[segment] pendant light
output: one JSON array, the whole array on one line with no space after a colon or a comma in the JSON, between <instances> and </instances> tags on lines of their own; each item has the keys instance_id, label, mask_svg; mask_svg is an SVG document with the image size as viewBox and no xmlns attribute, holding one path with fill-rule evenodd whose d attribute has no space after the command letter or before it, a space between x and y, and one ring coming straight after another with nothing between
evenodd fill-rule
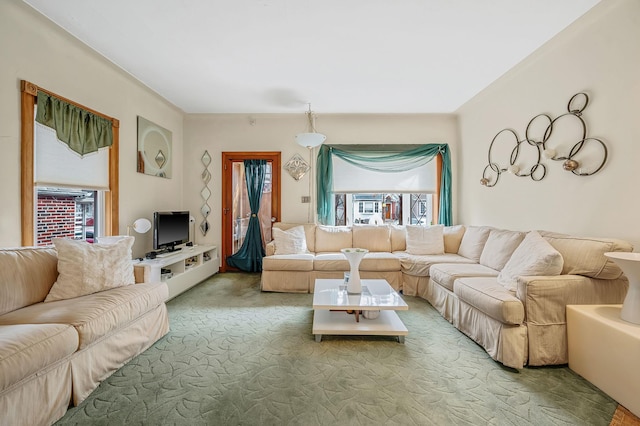
<instances>
[{"instance_id":1,"label":"pendant light","mask_svg":"<svg viewBox=\"0 0 640 426\"><path fill-rule=\"evenodd\" d=\"M316 147L320 145L326 140L326 136L322 134L315 131L315 126L314 124L315 118L311 109L311 105L309 102L308 107L308 111L306 112L308 120L308 132L304 133L300 133L295 136L296 142L300 145L308 148L312 148Z\"/></svg>"}]
</instances>

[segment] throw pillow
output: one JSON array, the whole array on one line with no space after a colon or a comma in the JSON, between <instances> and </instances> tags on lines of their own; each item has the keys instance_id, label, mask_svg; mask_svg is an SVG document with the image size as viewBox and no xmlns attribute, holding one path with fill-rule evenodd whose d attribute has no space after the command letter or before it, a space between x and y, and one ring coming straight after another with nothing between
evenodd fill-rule
<instances>
[{"instance_id":1,"label":"throw pillow","mask_svg":"<svg viewBox=\"0 0 640 426\"><path fill-rule=\"evenodd\" d=\"M308 253L305 232L303 226L296 226L286 230L276 228L272 228L272 235L274 239L275 247L274 255Z\"/></svg>"},{"instance_id":2,"label":"throw pillow","mask_svg":"<svg viewBox=\"0 0 640 426\"><path fill-rule=\"evenodd\" d=\"M124 237L118 241L108 244L90 244L84 241L79 241L70 239L54 238L53 243L56 249L58 258L58 276L44 302L73 298L135 283L131 249L134 241L134 237Z\"/></svg>"},{"instance_id":3,"label":"throw pillow","mask_svg":"<svg viewBox=\"0 0 640 426\"><path fill-rule=\"evenodd\" d=\"M406 225L406 251L411 254L418 255L427 255L444 254L444 248L443 225L435 225L427 227L415 225Z\"/></svg>"},{"instance_id":4,"label":"throw pillow","mask_svg":"<svg viewBox=\"0 0 640 426\"><path fill-rule=\"evenodd\" d=\"M525 237L520 245L516 248L511 257L507 262L497 278L498 282L509 290L515 291L517 287L517 278L520 276L538 276L557 275L561 274L563 266L563 259L560 253L556 250L536 231L530 231Z\"/></svg>"}]
</instances>

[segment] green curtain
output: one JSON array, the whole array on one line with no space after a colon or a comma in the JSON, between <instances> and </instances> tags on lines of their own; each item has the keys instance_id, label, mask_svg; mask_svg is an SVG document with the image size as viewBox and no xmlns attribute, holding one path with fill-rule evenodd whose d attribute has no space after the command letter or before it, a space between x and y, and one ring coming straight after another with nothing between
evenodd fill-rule
<instances>
[{"instance_id":1,"label":"green curtain","mask_svg":"<svg viewBox=\"0 0 640 426\"><path fill-rule=\"evenodd\" d=\"M37 106L36 121L55 130L58 139L66 144L74 151L81 155L97 151L99 148L108 147L113 144L113 130L111 121L42 91L37 92Z\"/></svg>"},{"instance_id":2,"label":"green curtain","mask_svg":"<svg viewBox=\"0 0 640 426\"><path fill-rule=\"evenodd\" d=\"M440 200L438 222L447 226L452 224L451 164L448 144L427 144L423 145L322 145L319 151L316 165L317 173L317 209L318 221L322 224L334 224L334 215L332 199L333 189L333 175L332 156L334 155L351 164L369 170L389 173L407 171L424 165L431 161L438 154L442 154L442 175L440 185Z\"/></svg>"},{"instance_id":3,"label":"green curtain","mask_svg":"<svg viewBox=\"0 0 640 426\"><path fill-rule=\"evenodd\" d=\"M249 272L260 272L262 269L262 259L265 255L262 239L260 222L258 216L265 178L267 162L266 160L244 160L245 174L245 178L250 208L251 212L247 230L244 241L238 252L233 255L227 257L227 264L238 269Z\"/></svg>"}]
</instances>

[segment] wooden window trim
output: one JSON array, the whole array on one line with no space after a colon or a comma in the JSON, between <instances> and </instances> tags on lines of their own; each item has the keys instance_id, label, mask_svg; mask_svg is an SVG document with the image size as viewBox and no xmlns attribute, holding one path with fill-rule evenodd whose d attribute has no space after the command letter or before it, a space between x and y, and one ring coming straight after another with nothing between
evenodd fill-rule
<instances>
[{"instance_id":1,"label":"wooden window trim","mask_svg":"<svg viewBox=\"0 0 640 426\"><path fill-rule=\"evenodd\" d=\"M109 150L109 191L105 191L104 231L106 235L117 235L119 231L119 120L108 116L42 88L23 79L21 85L21 236L21 246L33 246L35 242L35 220L34 215L35 211L34 170L34 108L37 102L37 94L39 90L111 121L113 130L113 143Z\"/></svg>"}]
</instances>

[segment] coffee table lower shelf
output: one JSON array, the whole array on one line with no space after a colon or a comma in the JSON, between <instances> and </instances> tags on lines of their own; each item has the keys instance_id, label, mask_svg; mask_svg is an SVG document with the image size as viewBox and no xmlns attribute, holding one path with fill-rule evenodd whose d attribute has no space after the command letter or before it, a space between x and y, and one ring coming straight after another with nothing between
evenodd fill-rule
<instances>
[{"instance_id":1,"label":"coffee table lower shelf","mask_svg":"<svg viewBox=\"0 0 640 426\"><path fill-rule=\"evenodd\" d=\"M399 343L404 343L405 337L408 333L408 329L404 325L394 310L381 310L379 316L374 319L365 319L361 317L360 321L356 322L353 314L348 314L343 311L332 311L315 309L314 314L312 332L315 336L316 343L321 341L323 335L368 335L391 336L397 336Z\"/></svg>"}]
</instances>

